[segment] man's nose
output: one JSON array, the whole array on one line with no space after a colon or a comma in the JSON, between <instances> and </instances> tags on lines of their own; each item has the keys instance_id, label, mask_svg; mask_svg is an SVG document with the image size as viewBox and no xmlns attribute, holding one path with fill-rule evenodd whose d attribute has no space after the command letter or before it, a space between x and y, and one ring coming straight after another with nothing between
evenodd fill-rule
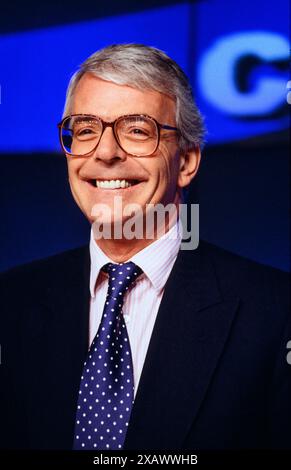
<instances>
[{"instance_id":1,"label":"man's nose","mask_svg":"<svg viewBox=\"0 0 291 470\"><path fill-rule=\"evenodd\" d=\"M95 160L101 160L108 163L115 160L125 160L127 155L121 148L115 138L112 127L107 127L103 133L96 149L93 156Z\"/></svg>"}]
</instances>

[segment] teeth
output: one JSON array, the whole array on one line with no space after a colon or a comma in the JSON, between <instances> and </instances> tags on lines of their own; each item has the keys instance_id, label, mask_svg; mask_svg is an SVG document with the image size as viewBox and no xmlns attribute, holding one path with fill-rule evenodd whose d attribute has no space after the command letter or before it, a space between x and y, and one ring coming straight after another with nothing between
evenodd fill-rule
<instances>
[{"instance_id":1,"label":"teeth","mask_svg":"<svg viewBox=\"0 0 291 470\"><path fill-rule=\"evenodd\" d=\"M96 180L96 186L99 188L112 189L127 188L131 186L133 184L126 180L106 180L100 181L102 180Z\"/></svg>"}]
</instances>

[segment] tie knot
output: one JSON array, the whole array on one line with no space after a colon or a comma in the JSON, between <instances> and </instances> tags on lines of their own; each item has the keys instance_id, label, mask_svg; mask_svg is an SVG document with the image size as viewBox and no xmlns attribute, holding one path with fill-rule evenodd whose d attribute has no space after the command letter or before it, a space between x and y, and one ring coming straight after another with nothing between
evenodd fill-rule
<instances>
[{"instance_id":1,"label":"tie knot","mask_svg":"<svg viewBox=\"0 0 291 470\"><path fill-rule=\"evenodd\" d=\"M128 262L124 263L117 264L113 263L108 263L101 269L109 275L109 290L110 294L114 296L118 295L122 295L128 290L131 285L143 271L136 265L132 262Z\"/></svg>"}]
</instances>

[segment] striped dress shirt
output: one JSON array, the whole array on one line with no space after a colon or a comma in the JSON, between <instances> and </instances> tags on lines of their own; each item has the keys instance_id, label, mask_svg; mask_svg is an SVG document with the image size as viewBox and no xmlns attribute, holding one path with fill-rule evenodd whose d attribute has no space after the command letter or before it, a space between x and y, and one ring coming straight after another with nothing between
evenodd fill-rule
<instances>
[{"instance_id":1,"label":"striped dress shirt","mask_svg":"<svg viewBox=\"0 0 291 470\"><path fill-rule=\"evenodd\" d=\"M124 298L123 314L127 329L131 348L134 373L135 396L137 391L140 378L148 347L166 282L176 259L181 244L180 225L176 224L160 238L156 240L126 261L131 261L138 265L143 271L133 287ZM107 262L113 262L99 247L93 237L93 230L91 230L90 247L91 268L90 275L90 291L91 295L90 308L89 337L90 346L97 332L102 316L108 285L108 276L100 270Z\"/></svg>"}]
</instances>

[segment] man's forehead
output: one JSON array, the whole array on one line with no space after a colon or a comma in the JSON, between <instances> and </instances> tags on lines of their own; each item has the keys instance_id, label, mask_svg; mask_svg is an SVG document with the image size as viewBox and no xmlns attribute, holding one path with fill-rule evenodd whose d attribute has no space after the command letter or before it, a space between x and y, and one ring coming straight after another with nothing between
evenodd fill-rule
<instances>
[{"instance_id":1,"label":"man's forehead","mask_svg":"<svg viewBox=\"0 0 291 470\"><path fill-rule=\"evenodd\" d=\"M137 88L127 85L120 85L113 82L107 81L87 73L82 77L77 85L73 96L72 107L72 113L76 113L97 114L104 119L108 120L112 120L123 114L148 114L157 119L170 118L175 116L175 101L167 95L154 90Z\"/></svg>"}]
</instances>

